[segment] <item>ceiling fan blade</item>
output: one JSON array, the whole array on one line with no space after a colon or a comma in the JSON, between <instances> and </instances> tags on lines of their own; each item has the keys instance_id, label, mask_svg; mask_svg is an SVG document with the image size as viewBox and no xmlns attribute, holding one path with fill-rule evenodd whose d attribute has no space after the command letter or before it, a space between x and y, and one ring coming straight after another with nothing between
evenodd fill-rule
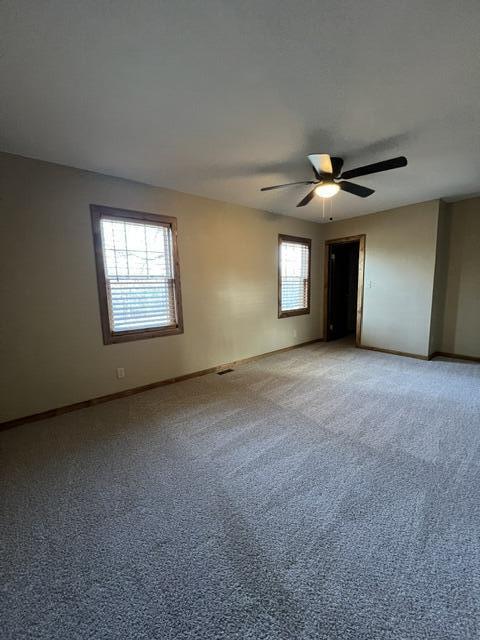
<instances>
[{"instance_id":1,"label":"ceiling fan blade","mask_svg":"<svg viewBox=\"0 0 480 640\"><path fill-rule=\"evenodd\" d=\"M314 170L314 172L317 178L321 179L322 176L328 175L332 175L333 171L332 165L329 154L309 154L308 158Z\"/></svg>"},{"instance_id":2,"label":"ceiling fan blade","mask_svg":"<svg viewBox=\"0 0 480 640\"><path fill-rule=\"evenodd\" d=\"M313 189L296 205L298 207L302 207L308 204L313 198L315 194L315 189Z\"/></svg>"},{"instance_id":3,"label":"ceiling fan blade","mask_svg":"<svg viewBox=\"0 0 480 640\"><path fill-rule=\"evenodd\" d=\"M288 183L272 186L268 187L264 187L259 190L263 191L267 191L295 185L313 184L316 183L312 180L308 181L303 181Z\"/></svg>"},{"instance_id":4,"label":"ceiling fan blade","mask_svg":"<svg viewBox=\"0 0 480 640\"><path fill-rule=\"evenodd\" d=\"M344 178L348 179L393 169L403 167L408 164L406 157L402 156L396 158L367 165L343 172L340 178Z\"/></svg>"},{"instance_id":5,"label":"ceiling fan blade","mask_svg":"<svg viewBox=\"0 0 480 640\"><path fill-rule=\"evenodd\" d=\"M360 197L365 198L371 195L375 192L374 190L351 182L343 181L338 183L341 190L348 192L352 194Z\"/></svg>"},{"instance_id":6,"label":"ceiling fan blade","mask_svg":"<svg viewBox=\"0 0 480 640\"><path fill-rule=\"evenodd\" d=\"M332 170L333 175L335 178L338 177L342 169L343 165L344 162L342 158L338 157L331 157L330 160L331 160Z\"/></svg>"}]
</instances>

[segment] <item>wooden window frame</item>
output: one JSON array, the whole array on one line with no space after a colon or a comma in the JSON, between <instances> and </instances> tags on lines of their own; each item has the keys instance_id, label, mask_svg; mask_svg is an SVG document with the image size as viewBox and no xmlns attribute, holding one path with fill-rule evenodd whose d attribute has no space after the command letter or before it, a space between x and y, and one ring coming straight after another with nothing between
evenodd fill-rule
<instances>
[{"instance_id":1,"label":"wooden window frame","mask_svg":"<svg viewBox=\"0 0 480 640\"><path fill-rule=\"evenodd\" d=\"M279 319L302 315L310 314L311 288L311 247L312 241L308 238L279 234L278 237L278 248L277 252L278 256L278 317ZM308 247L308 273L307 280L308 284L307 299L307 306L303 308L287 311L282 311L282 289L281 260L281 246L283 242L295 243L305 245Z\"/></svg>"},{"instance_id":2,"label":"wooden window frame","mask_svg":"<svg viewBox=\"0 0 480 640\"><path fill-rule=\"evenodd\" d=\"M177 219L173 217L150 213L122 209L92 204L90 206L95 256L101 322L103 341L105 345L159 337L171 335L180 334L184 332L181 292L180 272L177 239ZM172 238L172 252L176 314L177 321L175 325L163 327L131 330L115 332L111 330L110 321L109 306L101 230L101 221L105 218L109 219L151 223L163 227L167 227L171 230Z\"/></svg>"}]
</instances>

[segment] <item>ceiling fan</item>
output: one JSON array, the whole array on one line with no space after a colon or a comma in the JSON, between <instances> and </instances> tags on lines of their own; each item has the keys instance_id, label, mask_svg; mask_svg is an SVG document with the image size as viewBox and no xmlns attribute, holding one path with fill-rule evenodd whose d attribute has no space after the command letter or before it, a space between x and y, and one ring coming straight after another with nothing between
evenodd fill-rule
<instances>
[{"instance_id":1,"label":"ceiling fan","mask_svg":"<svg viewBox=\"0 0 480 640\"><path fill-rule=\"evenodd\" d=\"M267 191L295 185L317 185L295 206L302 207L308 204L315 195L325 198L332 197L341 190L363 198L373 195L374 190L348 181L348 179L385 171L406 166L407 162L406 157L402 156L348 170L342 173L343 159L339 157L331 157L327 154L309 154L308 158L312 166L315 179L289 183L261 188L261 191Z\"/></svg>"}]
</instances>

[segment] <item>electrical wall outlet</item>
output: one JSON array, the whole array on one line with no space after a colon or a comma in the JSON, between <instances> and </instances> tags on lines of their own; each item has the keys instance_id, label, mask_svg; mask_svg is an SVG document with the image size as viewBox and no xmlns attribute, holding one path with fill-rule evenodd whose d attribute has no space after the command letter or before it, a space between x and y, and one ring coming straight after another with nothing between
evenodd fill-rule
<instances>
[{"instance_id":1,"label":"electrical wall outlet","mask_svg":"<svg viewBox=\"0 0 480 640\"><path fill-rule=\"evenodd\" d=\"M295 327L293 330L293 337L295 337L296 339L297 335L297 330Z\"/></svg>"},{"instance_id":2,"label":"electrical wall outlet","mask_svg":"<svg viewBox=\"0 0 480 640\"><path fill-rule=\"evenodd\" d=\"M118 379L121 379L125 377L125 369L122 367L118 367L116 370L116 374Z\"/></svg>"}]
</instances>

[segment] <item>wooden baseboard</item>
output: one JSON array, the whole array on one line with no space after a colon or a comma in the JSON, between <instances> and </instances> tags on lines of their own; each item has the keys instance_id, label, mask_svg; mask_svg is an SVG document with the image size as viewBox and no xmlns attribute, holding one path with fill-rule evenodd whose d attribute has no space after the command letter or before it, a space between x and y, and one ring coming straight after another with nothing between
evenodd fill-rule
<instances>
[{"instance_id":1,"label":"wooden baseboard","mask_svg":"<svg viewBox=\"0 0 480 640\"><path fill-rule=\"evenodd\" d=\"M427 356L423 355L386 349L363 345L357 345L358 348L368 350L407 357L428 361L438 357L442 357L467 361L474 362L480 362L480 357L463 355L437 351L432 353Z\"/></svg>"},{"instance_id":2,"label":"wooden baseboard","mask_svg":"<svg viewBox=\"0 0 480 640\"><path fill-rule=\"evenodd\" d=\"M446 358L462 360L470 362L480 362L480 357L476 356L471 356L451 353L445 352L437 351L430 354L430 358L440 357L444 357Z\"/></svg>"},{"instance_id":3,"label":"wooden baseboard","mask_svg":"<svg viewBox=\"0 0 480 640\"><path fill-rule=\"evenodd\" d=\"M319 342L324 341L323 337L276 350L245 358L191 373L171 378L132 388L67 405L0 423L0 431L6 430L27 423L34 422L53 417L113 400L130 396L148 390L205 375L218 372L226 368L232 368L236 366L257 360L268 356L285 352Z\"/></svg>"},{"instance_id":4,"label":"wooden baseboard","mask_svg":"<svg viewBox=\"0 0 480 640\"><path fill-rule=\"evenodd\" d=\"M411 353L381 348L363 345L357 345L358 348L378 352L401 356L423 360L430 360L432 356L429 356Z\"/></svg>"}]
</instances>

